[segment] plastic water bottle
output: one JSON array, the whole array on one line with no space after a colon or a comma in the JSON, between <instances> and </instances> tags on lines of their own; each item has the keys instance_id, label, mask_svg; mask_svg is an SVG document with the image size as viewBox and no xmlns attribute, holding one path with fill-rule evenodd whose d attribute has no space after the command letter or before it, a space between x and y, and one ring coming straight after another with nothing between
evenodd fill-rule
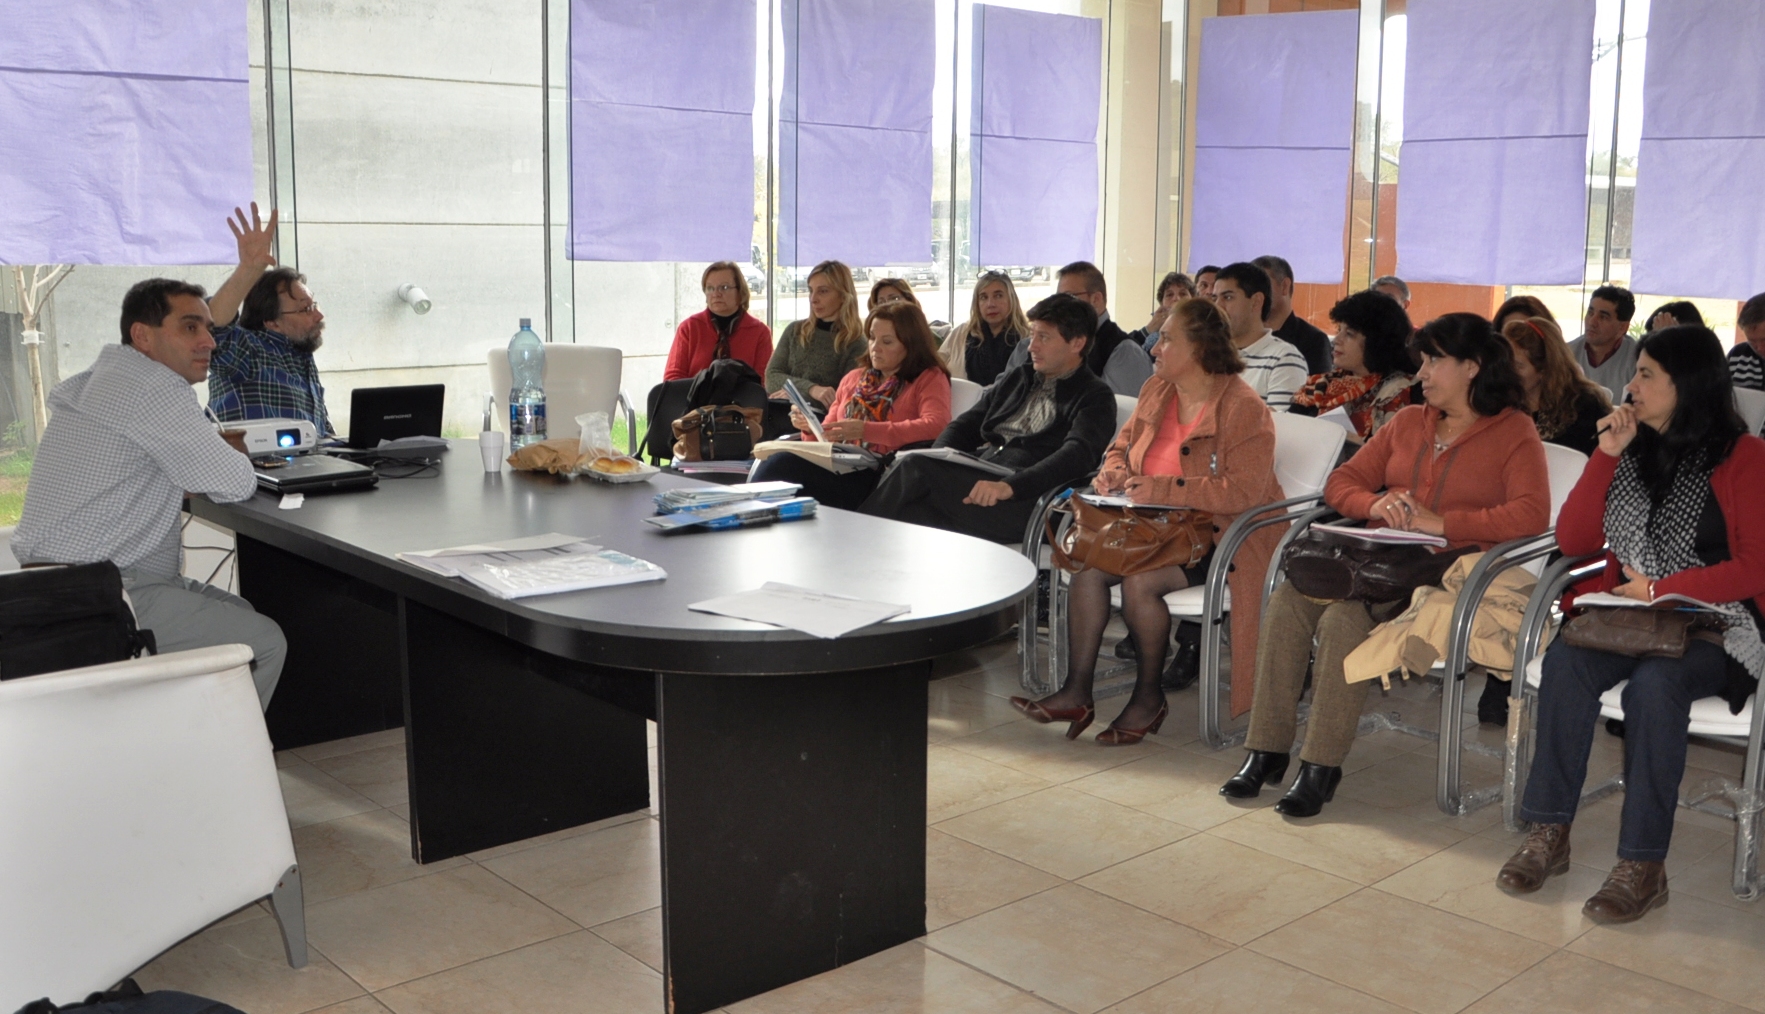
<instances>
[{"instance_id":1,"label":"plastic water bottle","mask_svg":"<svg viewBox=\"0 0 1765 1014\"><path fill-rule=\"evenodd\" d=\"M545 358L543 343L532 329L530 318L520 318L520 328L513 336L508 347L512 384L509 401L511 449L517 449L546 439L546 401L543 385Z\"/></svg>"}]
</instances>

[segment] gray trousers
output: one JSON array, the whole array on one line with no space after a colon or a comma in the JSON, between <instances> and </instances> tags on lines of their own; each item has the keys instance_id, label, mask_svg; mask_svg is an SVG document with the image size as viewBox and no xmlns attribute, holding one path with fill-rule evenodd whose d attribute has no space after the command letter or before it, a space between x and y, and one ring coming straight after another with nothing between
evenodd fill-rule
<instances>
[{"instance_id":1,"label":"gray trousers","mask_svg":"<svg viewBox=\"0 0 1765 1014\"><path fill-rule=\"evenodd\" d=\"M238 643L246 644L253 650L252 675L262 707L266 711L282 671L287 649L286 640L276 621L258 614L246 600L218 588L182 576L167 578L124 570L123 583L133 605L139 627L153 631L161 653Z\"/></svg>"}]
</instances>

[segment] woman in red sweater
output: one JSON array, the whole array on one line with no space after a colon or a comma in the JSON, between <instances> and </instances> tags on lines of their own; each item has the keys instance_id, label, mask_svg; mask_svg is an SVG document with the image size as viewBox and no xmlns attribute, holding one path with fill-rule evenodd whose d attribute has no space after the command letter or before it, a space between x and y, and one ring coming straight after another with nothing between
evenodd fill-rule
<instances>
[{"instance_id":1,"label":"woman in red sweater","mask_svg":"<svg viewBox=\"0 0 1765 1014\"><path fill-rule=\"evenodd\" d=\"M665 366L664 381L692 378L717 359L733 358L746 362L763 378L772 353L771 333L765 324L749 314L750 292L741 269L730 261L712 263L701 275L707 310L680 321Z\"/></svg>"},{"instance_id":2,"label":"woman in red sweater","mask_svg":"<svg viewBox=\"0 0 1765 1014\"><path fill-rule=\"evenodd\" d=\"M1550 499L1545 449L1528 414L1508 343L1479 315L1454 312L1424 325L1412 342L1423 363L1417 372L1426 404L1404 408L1328 479L1324 501L1346 518L1445 537L1451 548L1475 546L1483 550L1508 540L1541 533L1548 527ZM1347 683L1342 662L1376 625L1401 611L1408 599L1371 605L1355 600L1317 601L1282 583L1263 610L1247 761L1220 793L1233 798L1255 797L1263 785L1279 782L1286 773L1308 661L1313 673L1313 700L1298 774L1275 810L1291 817L1313 816L1332 796L1353 743L1370 682Z\"/></svg>"},{"instance_id":3,"label":"woman in red sweater","mask_svg":"<svg viewBox=\"0 0 1765 1014\"><path fill-rule=\"evenodd\" d=\"M951 421L950 379L925 316L917 304L901 301L878 305L867 322L868 350L857 366L840 381L821 430L835 443L860 444L884 458L903 446L932 442ZM787 481L802 484L804 493L827 506L855 510L871 494L880 479L882 469L868 469L836 474L794 454L780 453L762 460L753 476L754 481ZM806 441L814 439L806 420L793 408L792 419Z\"/></svg>"},{"instance_id":4,"label":"woman in red sweater","mask_svg":"<svg viewBox=\"0 0 1765 1014\"><path fill-rule=\"evenodd\" d=\"M1673 593L1715 605L1710 630L1696 632L1681 658L1637 658L1553 641L1542 661L1536 753L1520 811L1534 829L1498 875L1498 886L1512 894L1530 893L1570 864L1569 830L1576 812L1603 693L1628 679L1621 696L1625 719L1625 790L1615 868L1582 912L1597 923L1620 923L1639 918L1668 898L1664 868L1684 766L1691 702L1722 695L1737 714L1765 671L1761 615L1765 600L1765 441L1750 434L1733 406L1732 386L1721 344L1713 332L1699 325L1680 325L1652 333L1640 342L1637 372L1627 388L1631 403L1615 408L1600 424L1598 447L1560 512L1556 540L1567 555L1606 552L1602 589L1644 603Z\"/></svg>"}]
</instances>

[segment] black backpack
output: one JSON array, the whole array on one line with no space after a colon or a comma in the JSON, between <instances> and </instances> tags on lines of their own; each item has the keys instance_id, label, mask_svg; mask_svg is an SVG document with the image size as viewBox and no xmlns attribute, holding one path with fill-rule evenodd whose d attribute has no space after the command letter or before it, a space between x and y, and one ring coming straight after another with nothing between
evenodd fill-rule
<instances>
[{"instance_id":1,"label":"black backpack","mask_svg":"<svg viewBox=\"0 0 1765 1014\"><path fill-rule=\"evenodd\" d=\"M244 1014L235 1007L219 1002L176 991L164 990L145 992L129 977L112 990L90 994L83 1003L59 1007L46 998L34 1001L19 1010L17 1014L135 1014Z\"/></svg>"},{"instance_id":2,"label":"black backpack","mask_svg":"<svg viewBox=\"0 0 1765 1014\"><path fill-rule=\"evenodd\" d=\"M124 595L120 572L112 562L106 561L88 564L32 568L0 575L0 680L126 660L157 651L152 631L139 629Z\"/></svg>"},{"instance_id":3,"label":"black backpack","mask_svg":"<svg viewBox=\"0 0 1765 1014\"><path fill-rule=\"evenodd\" d=\"M763 381L750 365L739 359L716 360L694 377L662 382L652 389L647 400L648 431L641 447L655 465L672 457L675 438L673 423L699 408L733 406L768 409L769 404ZM775 435L764 423L762 439L768 439ZM746 458L751 450L739 456Z\"/></svg>"}]
</instances>

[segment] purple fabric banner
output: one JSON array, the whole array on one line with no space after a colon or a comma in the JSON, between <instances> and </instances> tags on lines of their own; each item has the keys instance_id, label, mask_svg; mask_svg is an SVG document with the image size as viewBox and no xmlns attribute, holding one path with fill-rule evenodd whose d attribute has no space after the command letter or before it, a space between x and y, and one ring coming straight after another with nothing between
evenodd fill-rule
<instances>
[{"instance_id":1,"label":"purple fabric banner","mask_svg":"<svg viewBox=\"0 0 1765 1014\"><path fill-rule=\"evenodd\" d=\"M1402 159L1398 185L1396 240L1398 273L1412 281L1483 285L1581 283L1585 272L1587 143L1595 0L1411 0L1408 16Z\"/></svg>"},{"instance_id":2,"label":"purple fabric banner","mask_svg":"<svg viewBox=\"0 0 1765 1014\"><path fill-rule=\"evenodd\" d=\"M783 0L782 15L785 50L784 86L780 115L780 204L777 260L780 265L808 266L830 258L856 265L931 262L932 154L931 132L935 47L934 0Z\"/></svg>"},{"instance_id":3,"label":"purple fabric banner","mask_svg":"<svg viewBox=\"0 0 1765 1014\"><path fill-rule=\"evenodd\" d=\"M1644 103L1632 239L1632 290L1640 292L1743 300L1765 289L1765 133L1765 63L1759 59L1759 42L1765 38L1765 5L1755 0L1654 0L1650 15L1644 84Z\"/></svg>"},{"instance_id":4,"label":"purple fabric banner","mask_svg":"<svg viewBox=\"0 0 1765 1014\"><path fill-rule=\"evenodd\" d=\"M158 0L73 0L49 5L10 4L0 36L0 263L155 265L230 263L237 255L225 222L232 208L251 200L253 181L245 6L237 0Z\"/></svg>"},{"instance_id":5,"label":"purple fabric banner","mask_svg":"<svg viewBox=\"0 0 1765 1014\"><path fill-rule=\"evenodd\" d=\"M579 261L747 261L754 233L754 157L753 130L756 0L574 0L571 10L571 181L570 257Z\"/></svg>"},{"instance_id":6,"label":"purple fabric banner","mask_svg":"<svg viewBox=\"0 0 1765 1014\"><path fill-rule=\"evenodd\" d=\"M1196 155L1189 263L1192 269L1206 263L1223 264L1272 253L1291 262L1297 282L1336 284L1342 282L1355 99L1354 90L1359 23L1357 10L1209 18L1203 23L1196 123Z\"/></svg>"},{"instance_id":7,"label":"purple fabric banner","mask_svg":"<svg viewBox=\"0 0 1765 1014\"><path fill-rule=\"evenodd\" d=\"M971 259L981 265L1048 265L1095 258L1099 184L1097 138L1102 81L1102 20L976 4L974 8L971 138Z\"/></svg>"}]
</instances>

